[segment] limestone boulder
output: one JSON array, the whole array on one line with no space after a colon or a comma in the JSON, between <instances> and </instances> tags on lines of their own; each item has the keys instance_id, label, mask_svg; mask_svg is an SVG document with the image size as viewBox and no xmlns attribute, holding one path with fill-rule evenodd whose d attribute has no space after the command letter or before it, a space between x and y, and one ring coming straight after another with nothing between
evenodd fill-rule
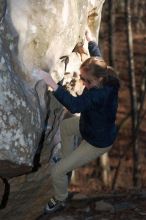
<instances>
[{"instance_id":1,"label":"limestone boulder","mask_svg":"<svg viewBox=\"0 0 146 220\"><path fill-rule=\"evenodd\" d=\"M100 0L96 1L90 0L79 1L75 0L67 1L56 0L52 1L48 0L18 0L9 0L7 1L1 1L0 16L1 21L0 28L0 165L0 176L6 176L10 177L28 172L33 165L34 157L42 139L42 134L44 134L45 143L49 144L59 126L58 122L61 117L62 107L57 101L50 101L53 97L48 94L46 86L43 81L38 81L32 74L34 68L41 68L47 70L52 75L57 83L63 78L66 63L60 57L67 57L69 62L66 71L77 71L81 62L79 54L72 52L76 44L84 41L84 33L87 26L90 28L95 38L98 39L98 35L101 16L101 11L104 0ZM57 119L54 125L53 114ZM57 103L53 108L50 103Z\"/></svg>"},{"instance_id":2,"label":"limestone boulder","mask_svg":"<svg viewBox=\"0 0 146 220\"><path fill-rule=\"evenodd\" d=\"M63 0L4 0L0 0L0 177L8 181L10 185L10 196L7 191L8 204L5 200L5 207L0 214L0 219L28 219L34 219L41 214L44 205L52 192L49 172L51 164L49 162L52 149L57 145L60 140L58 133L59 124L62 119L64 114L64 110L62 106L47 89L47 87L44 81L39 81L34 77L33 72L34 68L41 68L48 71L57 83L64 77L64 72L68 73L70 80L74 72L78 73L78 70L81 63L81 55L73 49L79 43L85 46L85 50L87 50L87 43L84 38L85 29L89 27L93 34L94 38L98 41L98 35L99 31L102 7L104 0ZM3 198L4 188L4 182L0 182L1 186L0 190L0 198Z\"/></svg>"}]
</instances>

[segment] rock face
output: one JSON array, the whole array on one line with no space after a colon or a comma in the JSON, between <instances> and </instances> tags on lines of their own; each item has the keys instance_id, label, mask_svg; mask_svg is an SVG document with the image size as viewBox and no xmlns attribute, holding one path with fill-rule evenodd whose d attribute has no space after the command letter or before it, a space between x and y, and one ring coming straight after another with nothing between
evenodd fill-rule
<instances>
[{"instance_id":1,"label":"rock face","mask_svg":"<svg viewBox=\"0 0 146 220\"><path fill-rule=\"evenodd\" d=\"M41 161L42 167L37 173L39 178L35 179L36 175L32 173L26 176L17 177L17 189L15 189L15 178L11 181L13 195L19 190L19 181L21 182L21 186L32 187L27 179L31 178L32 181L41 182L43 178L47 176L49 171L45 172L49 156L52 149L57 142L55 136L58 129L59 123L63 115L63 108L53 96L48 92L44 81L38 81L33 77L32 72L34 68L41 68L46 70L51 73L56 82L62 80L64 74L65 64L61 58L62 56L68 59L69 62L66 69L67 72L77 72L81 61L79 54L72 52L76 44L84 41L84 33L87 26L90 28L95 38L98 40L98 36L101 16L101 11L104 0L73 0L69 1L53 0L30 0L12 0L4 1L0 0L0 6L0 89L0 176L8 178L14 177L25 174L30 173L34 164L34 160L35 156L40 154L40 148L44 147L41 154ZM10 194L10 200L14 198ZM17 219L14 213L15 218L10 217L12 219ZM26 219L33 219L32 216ZM27 191L26 193L26 201L27 199ZM5 216L8 220L9 216Z\"/></svg>"}]
</instances>

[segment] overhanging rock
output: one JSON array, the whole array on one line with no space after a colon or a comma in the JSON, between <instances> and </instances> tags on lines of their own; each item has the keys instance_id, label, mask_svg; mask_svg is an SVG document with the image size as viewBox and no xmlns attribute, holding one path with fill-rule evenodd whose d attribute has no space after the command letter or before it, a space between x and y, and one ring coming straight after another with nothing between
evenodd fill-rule
<instances>
[{"instance_id":1,"label":"overhanging rock","mask_svg":"<svg viewBox=\"0 0 146 220\"><path fill-rule=\"evenodd\" d=\"M0 16L1 20L0 29L0 176L11 177L30 172L33 165L33 160L37 150L46 125L45 122L48 110L51 116L58 114L56 121L49 119L47 129L53 128L53 133L46 131L45 143L49 144L51 139L57 130L59 125L58 122L61 118L62 106L56 101L52 102L52 96L48 95L46 86L43 81L38 82L32 75L33 68L41 68L49 70L56 82L60 81L63 77L64 69L64 65L60 59L61 55L70 57L70 61L68 65L68 70L73 71L78 68L81 62L79 57L75 54L73 55L72 50L78 42L84 39L84 33L87 26L90 28L95 38L98 39L99 26L100 26L101 11L104 0L73 0L69 1L31 0L9 0L0 2L3 7L0 10ZM52 107L50 103L56 103Z\"/></svg>"}]
</instances>

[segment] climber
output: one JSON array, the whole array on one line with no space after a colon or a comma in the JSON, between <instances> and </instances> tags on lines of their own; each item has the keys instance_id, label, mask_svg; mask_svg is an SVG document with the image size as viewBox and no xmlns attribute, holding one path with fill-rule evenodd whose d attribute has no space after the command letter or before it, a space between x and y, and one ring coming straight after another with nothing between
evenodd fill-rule
<instances>
[{"instance_id":1,"label":"climber","mask_svg":"<svg viewBox=\"0 0 146 220\"><path fill-rule=\"evenodd\" d=\"M80 78L83 83L84 87L83 93L80 96L74 97L65 89L60 85L56 84L55 82L49 74L42 70L38 70L37 73L41 79L44 79L48 86L52 88L54 95L60 103L66 107L71 113L81 113L80 117L76 116L68 119L64 119L61 124L60 127L62 150L62 159L53 166L52 165L51 173L52 183L54 191L54 197L51 198L45 208L45 213L52 213L65 207L68 195L68 178L67 174L71 171L95 159L111 149L112 146L117 134L115 122L118 103L118 92L120 85L119 80L114 71L111 67L107 66L106 62L102 58L98 47L95 41L93 41L89 31L86 31L85 35L88 45L89 52L91 57L83 62L80 67ZM74 135L82 138L82 140L78 147L74 150Z\"/></svg>"}]
</instances>

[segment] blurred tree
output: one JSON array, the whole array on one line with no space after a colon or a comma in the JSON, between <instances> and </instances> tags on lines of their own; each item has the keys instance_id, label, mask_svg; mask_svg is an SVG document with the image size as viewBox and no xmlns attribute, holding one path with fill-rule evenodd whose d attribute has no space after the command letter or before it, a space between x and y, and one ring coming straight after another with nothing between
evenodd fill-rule
<instances>
[{"instance_id":1,"label":"blurred tree","mask_svg":"<svg viewBox=\"0 0 146 220\"><path fill-rule=\"evenodd\" d=\"M109 65L115 68L116 68L115 65L115 0L108 0L108 4L109 20L109 36L108 34L109 38Z\"/></svg>"},{"instance_id":2,"label":"blurred tree","mask_svg":"<svg viewBox=\"0 0 146 220\"><path fill-rule=\"evenodd\" d=\"M108 38L109 52L108 57L109 61L109 65L115 68L115 34L115 0L108 0ZM108 153L106 153L98 159L97 162L99 161L101 169L101 176L104 186L109 187L111 185L110 170L109 158Z\"/></svg>"},{"instance_id":3,"label":"blurred tree","mask_svg":"<svg viewBox=\"0 0 146 220\"><path fill-rule=\"evenodd\" d=\"M101 171L101 175L102 181L105 187L110 187L111 185L111 181L110 168L109 157L107 151L106 153L102 155L99 159L100 161Z\"/></svg>"},{"instance_id":4,"label":"blurred tree","mask_svg":"<svg viewBox=\"0 0 146 220\"><path fill-rule=\"evenodd\" d=\"M139 166L139 148L138 137L137 132L138 132L137 128L138 122L138 111L137 94L136 85L135 74L134 61L133 42L132 22L131 17L131 0L125 0L126 21L127 27L127 36L128 54L128 62L129 66L128 67L129 81L129 85L131 101L131 107L132 125L132 136L134 141L133 142L133 183L136 187L140 186L140 180L139 175L140 171Z\"/></svg>"},{"instance_id":5,"label":"blurred tree","mask_svg":"<svg viewBox=\"0 0 146 220\"><path fill-rule=\"evenodd\" d=\"M145 0L140 0L142 1L136 0L134 0L132 6L133 6L132 9L133 9L132 11L134 15L134 24L135 30L137 33L142 32L146 33L145 32L145 23L143 18L144 18L146 8L145 10Z\"/></svg>"}]
</instances>

